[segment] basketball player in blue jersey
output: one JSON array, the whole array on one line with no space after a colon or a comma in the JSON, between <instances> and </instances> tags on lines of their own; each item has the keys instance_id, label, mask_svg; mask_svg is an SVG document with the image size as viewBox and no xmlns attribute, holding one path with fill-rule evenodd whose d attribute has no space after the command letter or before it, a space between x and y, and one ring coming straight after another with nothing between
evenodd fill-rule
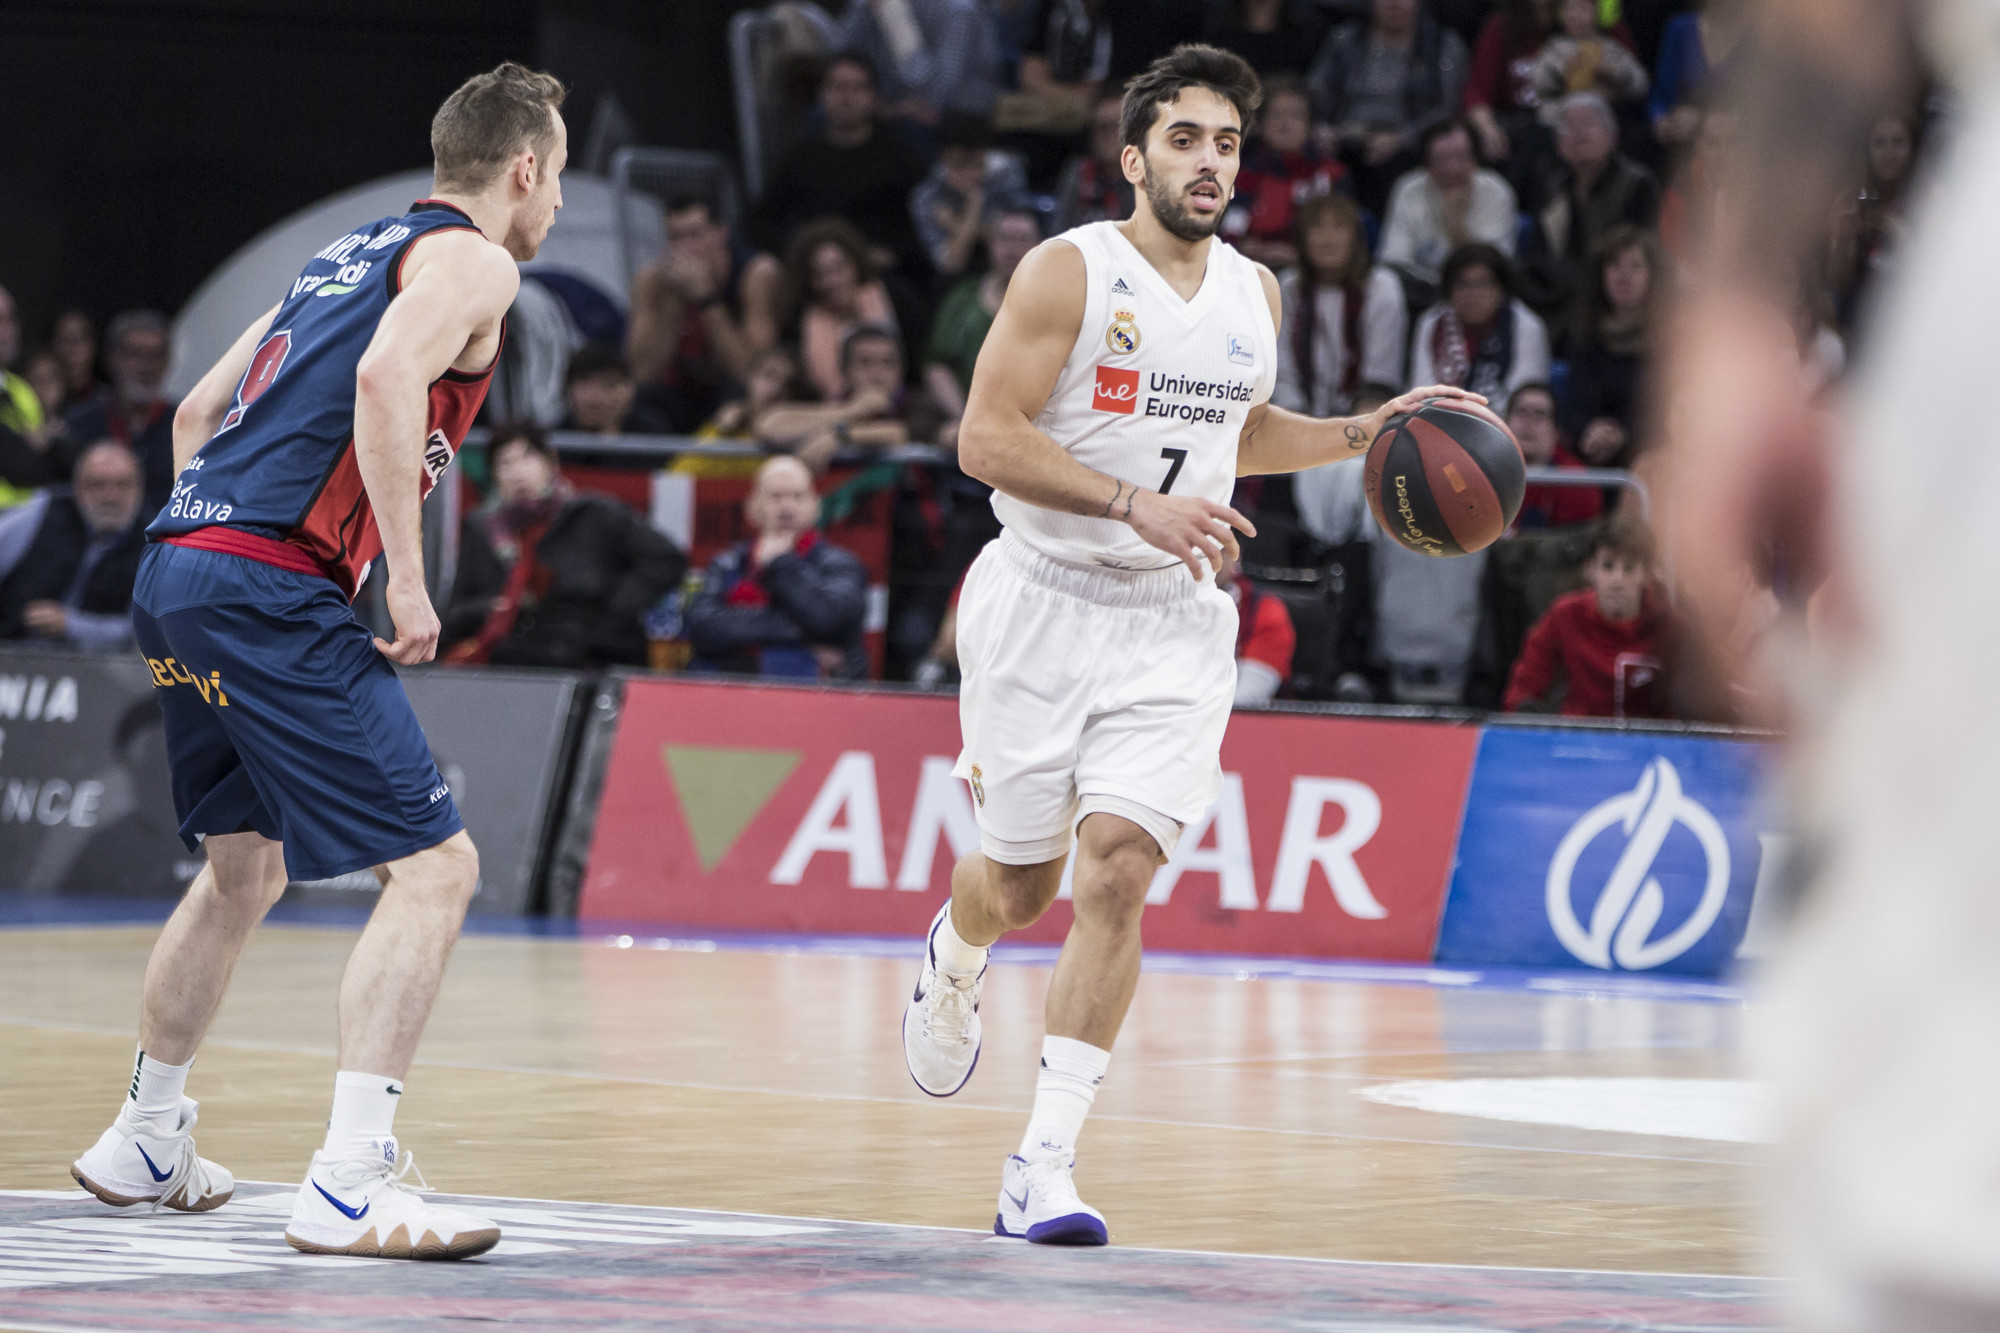
<instances>
[{"instance_id":1,"label":"basketball player in blue jersey","mask_svg":"<svg viewBox=\"0 0 2000 1333\"><path fill-rule=\"evenodd\" d=\"M1227 504L1238 475L1297 471L1363 453L1390 417L1438 397L1485 414L1484 399L1453 388L1419 388L1366 417L1317 421L1270 406L1281 308L1275 276L1213 237L1230 201L1243 135L1260 97L1257 77L1241 58L1208 46L1181 46L1128 84L1122 113L1123 169L1137 196L1131 219L1086 225L1042 244L1018 268L978 359L958 446L964 470L991 484L1004 533L979 556L963 585L958 620L963 748L955 773L971 785L982 845L954 866L951 898L932 923L925 962L902 1024L906 1062L920 1088L949 1096L968 1081L980 1049L978 996L989 947L1002 933L1034 923L1055 900L1074 847L1074 922L1051 981L1037 1095L1019 1151L1004 1163L995 1231L1041 1243L1105 1244L1104 1218L1078 1198L1072 1175L1075 1142L1138 982L1141 910L1155 870L1220 791L1219 749L1234 695L1235 607L1210 574L1253 528Z\"/></svg>"},{"instance_id":2,"label":"basketball player in blue jersey","mask_svg":"<svg viewBox=\"0 0 2000 1333\"><path fill-rule=\"evenodd\" d=\"M392 666L431 660L440 628L424 584L420 505L470 428L498 355L522 260L533 258L560 205L566 138L558 81L510 63L468 81L445 101L432 124L436 189L404 215L374 220L330 241L188 395L175 418L176 488L154 524L135 590L135 636L159 690L182 837L207 860L166 926L146 970L136 1067L117 1120L71 1168L76 1181L107 1203L203 1212L233 1192L231 1175L195 1151L195 1103L184 1094L189 1069L249 934L289 882L374 868L383 893L351 956L339 989L339 1065L327 1135L301 1188L285 1237L300 1251L425 1259L460 1258L490 1250L501 1234L491 1221L429 1203L409 1184L413 1163L392 1132L402 1085L478 877L477 857ZM386 558L394 643L372 637L349 606L376 555Z\"/></svg>"}]
</instances>

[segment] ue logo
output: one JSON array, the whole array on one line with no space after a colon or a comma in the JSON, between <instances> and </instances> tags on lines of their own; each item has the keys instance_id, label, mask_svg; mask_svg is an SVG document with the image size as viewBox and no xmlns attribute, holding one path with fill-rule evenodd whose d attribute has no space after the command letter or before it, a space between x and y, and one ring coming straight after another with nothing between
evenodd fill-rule
<instances>
[{"instance_id":1,"label":"ue logo","mask_svg":"<svg viewBox=\"0 0 2000 1333\"><path fill-rule=\"evenodd\" d=\"M1124 414L1135 413L1139 375L1137 371L1107 366L1097 366L1092 408L1099 411Z\"/></svg>"},{"instance_id":2,"label":"ue logo","mask_svg":"<svg viewBox=\"0 0 2000 1333\"><path fill-rule=\"evenodd\" d=\"M1550 864L1546 882L1546 911L1557 938L1574 957L1595 968L1652 969L1675 959L1698 943L1713 925L1727 898L1731 867L1729 846L1719 823L1705 807L1684 794L1676 768L1662 756L1649 765L1633 790L1607 799L1583 815L1564 836ZM1654 862L1674 824L1684 825L1700 843L1706 863L1706 877L1699 903L1686 921L1659 939L1652 938L1665 906L1664 894L1652 871ZM1587 928L1577 917L1571 882L1580 857L1593 841L1616 824L1626 836L1626 846L1596 897Z\"/></svg>"}]
</instances>

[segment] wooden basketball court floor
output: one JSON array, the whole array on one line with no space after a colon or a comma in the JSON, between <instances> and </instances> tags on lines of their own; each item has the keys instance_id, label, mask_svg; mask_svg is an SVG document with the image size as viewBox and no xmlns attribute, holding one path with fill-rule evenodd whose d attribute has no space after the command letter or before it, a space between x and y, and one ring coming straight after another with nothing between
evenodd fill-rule
<instances>
[{"instance_id":1,"label":"wooden basketball court floor","mask_svg":"<svg viewBox=\"0 0 2000 1333\"><path fill-rule=\"evenodd\" d=\"M1056 1252L990 1236L1000 1163L1016 1144L1030 1103L1050 949L1003 950L984 991L985 1051L969 1088L946 1102L919 1093L902 1067L897 1022L914 975L915 942L468 934L460 943L396 1126L433 1188L496 1197L509 1240L477 1264L417 1265L295 1257L277 1236L324 1120L334 1067L333 996L352 928L268 924L254 940L192 1077L202 1151L246 1182L228 1207L205 1217L115 1213L73 1191L65 1169L117 1110L133 1050L139 982L156 927L113 924L0 931L0 1330L385 1328L427 1330L493 1320L542 1328L1273 1328L1386 1331L1779 1328L1779 1288L1756 1224L1756 1093L1740 1066L1746 1003L1729 987L1570 972L1529 977L1440 968L1153 958L1079 1148L1079 1189L1109 1217L1111 1249Z\"/></svg>"}]
</instances>

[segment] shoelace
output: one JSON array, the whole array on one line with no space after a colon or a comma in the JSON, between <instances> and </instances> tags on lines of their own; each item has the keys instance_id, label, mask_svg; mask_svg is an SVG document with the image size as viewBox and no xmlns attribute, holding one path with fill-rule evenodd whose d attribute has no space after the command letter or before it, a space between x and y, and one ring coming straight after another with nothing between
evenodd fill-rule
<instances>
[{"instance_id":1,"label":"shoelace","mask_svg":"<svg viewBox=\"0 0 2000 1333\"><path fill-rule=\"evenodd\" d=\"M974 993L979 977L958 977L936 969L933 974L937 982L930 995L924 1023L925 1036L942 1045L962 1045L970 1040L970 1025L974 1012Z\"/></svg>"},{"instance_id":2,"label":"shoelace","mask_svg":"<svg viewBox=\"0 0 2000 1333\"><path fill-rule=\"evenodd\" d=\"M430 1187L421 1172L415 1165L413 1152L403 1148L394 1167L385 1161L372 1163L367 1173L351 1182L345 1179L345 1173L338 1168L334 1172L336 1179L341 1179L343 1184L360 1184L371 1176L380 1176L383 1187L414 1194L428 1192ZM410 1176L415 1176L415 1185L407 1183Z\"/></svg>"},{"instance_id":3,"label":"shoelace","mask_svg":"<svg viewBox=\"0 0 2000 1333\"><path fill-rule=\"evenodd\" d=\"M1073 1159L1051 1158L1029 1161L1024 1171L1026 1189L1032 1195L1036 1190L1045 1193L1054 1192L1063 1198L1081 1203L1076 1190L1072 1173Z\"/></svg>"}]
</instances>

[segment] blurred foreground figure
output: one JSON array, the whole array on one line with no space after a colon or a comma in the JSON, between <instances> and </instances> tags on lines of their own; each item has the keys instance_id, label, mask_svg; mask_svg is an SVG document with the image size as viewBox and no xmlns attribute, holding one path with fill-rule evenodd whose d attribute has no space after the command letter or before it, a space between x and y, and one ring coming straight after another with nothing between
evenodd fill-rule
<instances>
[{"instance_id":1,"label":"blurred foreground figure","mask_svg":"<svg viewBox=\"0 0 2000 1333\"><path fill-rule=\"evenodd\" d=\"M1775 966L1766 1063L1780 1085L1775 1216L1802 1286L1799 1323L1816 1333L2000 1329L2000 1082L1991 1054L2000 1043L2000 896L1993 883L2000 827L1993 817L2000 718L1989 676L2000 647L2000 620L1982 611L2000 572L2000 528L1965 506L2000 489L2000 459L1984 377L1991 346L1975 314L2000 290L2000 254L1990 240L2000 194L2000 10L1994 0L1768 0L1735 92L1741 127L1719 180L1674 343L1667 507L1672 560L1694 615L1756 714L1775 718L1778 675L1786 686L1800 839L1791 864L1805 892L1792 935ZM1798 294L1801 261L1819 252L1834 204L1855 189L1871 124L1914 92L1904 59L1920 38L1964 96L1959 142L1940 159L1894 288L1888 292L1837 446L1815 422ZM1810 624L1812 651L1781 674L1745 646L1740 629L1776 614L1778 642L1794 623ZM1811 615L1777 613L1809 592Z\"/></svg>"}]
</instances>

